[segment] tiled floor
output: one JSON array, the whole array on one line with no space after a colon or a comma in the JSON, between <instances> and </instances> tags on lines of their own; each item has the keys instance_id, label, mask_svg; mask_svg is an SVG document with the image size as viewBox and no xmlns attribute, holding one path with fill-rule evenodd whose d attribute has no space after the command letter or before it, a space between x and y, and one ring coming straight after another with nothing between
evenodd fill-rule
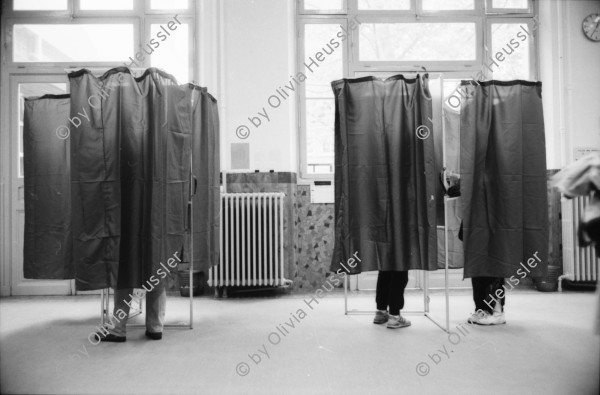
<instances>
[{"instance_id":1,"label":"tiled floor","mask_svg":"<svg viewBox=\"0 0 600 395\"><path fill-rule=\"evenodd\" d=\"M470 291L451 291L451 326L455 334L448 336L424 316L410 316L413 326L393 331L372 324L372 315L343 315L343 294L336 293L307 305L312 295L231 299L195 298L195 330L167 329L162 341L145 340L143 329L130 328L127 343L93 345L86 339L99 320L99 297L30 297L0 299L0 343L1 393L131 394L135 393L276 394L598 394L600 343L596 328L599 301L593 293L543 293L516 290L509 294L507 305L507 324L499 327L474 327L463 323L472 307ZM167 318L170 323L185 320L188 313L187 299L169 297ZM374 294L352 295L350 308L373 309ZM422 309L423 299L421 292L407 291L407 310ZM443 321L443 295L432 294L431 312Z\"/></svg>"}]
</instances>

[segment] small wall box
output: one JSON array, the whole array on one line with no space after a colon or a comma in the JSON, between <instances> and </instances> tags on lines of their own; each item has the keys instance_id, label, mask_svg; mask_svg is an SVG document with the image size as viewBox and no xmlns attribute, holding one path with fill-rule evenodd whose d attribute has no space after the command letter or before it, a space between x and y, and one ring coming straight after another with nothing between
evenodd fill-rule
<instances>
[{"instance_id":1,"label":"small wall box","mask_svg":"<svg viewBox=\"0 0 600 395\"><path fill-rule=\"evenodd\" d=\"M316 204L321 203L335 203L334 188L331 181L314 181L310 187L310 196L311 202Z\"/></svg>"}]
</instances>

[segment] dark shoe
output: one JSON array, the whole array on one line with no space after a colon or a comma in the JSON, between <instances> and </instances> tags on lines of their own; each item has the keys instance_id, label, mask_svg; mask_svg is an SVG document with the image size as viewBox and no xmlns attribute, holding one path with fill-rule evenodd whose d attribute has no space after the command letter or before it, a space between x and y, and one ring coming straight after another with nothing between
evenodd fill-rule
<instances>
[{"instance_id":1,"label":"dark shoe","mask_svg":"<svg viewBox=\"0 0 600 395\"><path fill-rule=\"evenodd\" d=\"M389 316L387 310L377 310L375 314L374 320L373 323L376 324L383 324L387 322L388 322Z\"/></svg>"},{"instance_id":2,"label":"dark shoe","mask_svg":"<svg viewBox=\"0 0 600 395\"><path fill-rule=\"evenodd\" d=\"M147 337L153 340L161 340L162 338L162 332L150 332L146 330L145 334L146 336Z\"/></svg>"},{"instance_id":3,"label":"dark shoe","mask_svg":"<svg viewBox=\"0 0 600 395\"><path fill-rule=\"evenodd\" d=\"M126 340L126 336L117 336L110 333L105 335L104 333L96 333L95 335L95 339L96 341L109 342L118 342L116 343L125 342Z\"/></svg>"}]
</instances>

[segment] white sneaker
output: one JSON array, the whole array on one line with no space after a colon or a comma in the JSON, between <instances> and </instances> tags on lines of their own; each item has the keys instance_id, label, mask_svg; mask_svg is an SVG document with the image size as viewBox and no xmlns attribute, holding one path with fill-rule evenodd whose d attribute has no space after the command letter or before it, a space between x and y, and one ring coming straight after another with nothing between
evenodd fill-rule
<instances>
[{"instance_id":1,"label":"white sneaker","mask_svg":"<svg viewBox=\"0 0 600 395\"><path fill-rule=\"evenodd\" d=\"M486 315L488 315L490 314L482 310L479 310L475 312L468 318L467 322L471 324L476 324L482 319L486 317Z\"/></svg>"},{"instance_id":2,"label":"white sneaker","mask_svg":"<svg viewBox=\"0 0 600 395\"><path fill-rule=\"evenodd\" d=\"M391 329L395 329L410 326L411 322L400 315L397 316L389 315L389 318L387 322L387 328Z\"/></svg>"},{"instance_id":3,"label":"white sneaker","mask_svg":"<svg viewBox=\"0 0 600 395\"><path fill-rule=\"evenodd\" d=\"M476 323L480 325L494 325L505 324L506 322L505 316L504 312L495 312L492 314L486 313L486 316L482 318L477 322Z\"/></svg>"}]
</instances>

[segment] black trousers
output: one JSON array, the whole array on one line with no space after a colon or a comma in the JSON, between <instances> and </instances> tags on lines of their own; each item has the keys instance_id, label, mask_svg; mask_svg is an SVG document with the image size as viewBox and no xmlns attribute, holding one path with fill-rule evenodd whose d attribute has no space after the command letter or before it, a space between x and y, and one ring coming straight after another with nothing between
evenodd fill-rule
<instances>
[{"instance_id":1,"label":"black trousers","mask_svg":"<svg viewBox=\"0 0 600 395\"><path fill-rule=\"evenodd\" d=\"M475 311L482 310L492 314L496 301L501 302L502 310L505 303L505 289L503 288L504 282L504 278L488 277L472 277L473 298L475 303ZM498 289L502 289L503 291L501 295L503 297L499 297L495 294Z\"/></svg>"},{"instance_id":2,"label":"black trousers","mask_svg":"<svg viewBox=\"0 0 600 395\"><path fill-rule=\"evenodd\" d=\"M408 282L408 271L379 271L377 281L376 298L377 310L387 310L389 306L389 313L392 315L399 315L401 310L404 306L404 291Z\"/></svg>"}]
</instances>

